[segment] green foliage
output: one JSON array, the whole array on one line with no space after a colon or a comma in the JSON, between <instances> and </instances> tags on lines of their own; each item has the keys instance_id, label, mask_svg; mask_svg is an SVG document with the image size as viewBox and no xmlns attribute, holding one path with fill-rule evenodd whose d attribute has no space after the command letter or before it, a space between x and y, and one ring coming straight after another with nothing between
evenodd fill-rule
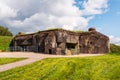
<instances>
[{"instance_id":1,"label":"green foliage","mask_svg":"<svg viewBox=\"0 0 120 80\"><path fill-rule=\"evenodd\" d=\"M13 62L19 61L24 59L26 58L0 58L0 65L1 65Z\"/></svg>"},{"instance_id":2,"label":"green foliage","mask_svg":"<svg viewBox=\"0 0 120 80\"><path fill-rule=\"evenodd\" d=\"M0 50L6 51L7 49L8 51L9 45L10 43L13 38L14 37L8 36L0 36Z\"/></svg>"},{"instance_id":3,"label":"green foliage","mask_svg":"<svg viewBox=\"0 0 120 80\"><path fill-rule=\"evenodd\" d=\"M0 79L3 80L120 80L120 56L112 55L106 55L102 56L95 57L75 58L50 58L39 61L26 66L17 68L3 72L0 73Z\"/></svg>"},{"instance_id":4,"label":"green foliage","mask_svg":"<svg viewBox=\"0 0 120 80\"><path fill-rule=\"evenodd\" d=\"M84 33L89 31L85 31L75 30L72 32L79 33Z\"/></svg>"},{"instance_id":5,"label":"green foliage","mask_svg":"<svg viewBox=\"0 0 120 80\"><path fill-rule=\"evenodd\" d=\"M9 30L8 28L1 26L0 27L0 36L12 36L13 35Z\"/></svg>"},{"instance_id":6,"label":"green foliage","mask_svg":"<svg viewBox=\"0 0 120 80\"><path fill-rule=\"evenodd\" d=\"M73 30L68 30L66 31L76 32L74 33L78 33L89 32L87 31L83 31L77 30L71 31ZM47 30L64 30L66 29L60 28L50 28Z\"/></svg>"},{"instance_id":7,"label":"green foliage","mask_svg":"<svg viewBox=\"0 0 120 80\"><path fill-rule=\"evenodd\" d=\"M62 28L49 28L46 30L65 30Z\"/></svg>"},{"instance_id":8,"label":"green foliage","mask_svg":"<svg viewBox=\"0 0 120 80\"><path fill-rule=\"evenodd\" d=\"M18 32L17 36L21 35L25 35L25 33L23 32Z\"/></svg>"},{"instance_id":9,"label":"green foliage","mask_svg":"<svg viewBox=\"0 0 120 80\"><path fill-rule=\"evenodd\" d=\"M110 47L111 53L116 54L120 54L120 46L114 44L110 44Z\"/></svg>"}]
</instances>

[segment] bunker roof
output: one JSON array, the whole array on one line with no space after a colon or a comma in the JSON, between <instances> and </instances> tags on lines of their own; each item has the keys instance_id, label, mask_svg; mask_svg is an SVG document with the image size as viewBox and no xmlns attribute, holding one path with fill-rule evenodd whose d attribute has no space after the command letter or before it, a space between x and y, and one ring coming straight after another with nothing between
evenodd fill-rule
<instances>
[{"instance_id":1,"label":"bunker roof","mask_svg":"<svg viewBox=\"0 0 120 80\"><path fill-rule=\"evenodd\" d=\"M58 31L63 32L67 32L68 34L81 35L87 35L96 34L107 38L108 40L109 38L107 36L99 32L97 32L95 28L89 28L88 31L75 31L67 30L60 28L56 28L54 29L50 29L36 32L36 33L27 34L17 35L14 37L23 37L21 36L25 37L29 36L29 37L34 35L44 33L42 34L46 33L55 32L60 32Z\"/></svg>"}]
</instances>

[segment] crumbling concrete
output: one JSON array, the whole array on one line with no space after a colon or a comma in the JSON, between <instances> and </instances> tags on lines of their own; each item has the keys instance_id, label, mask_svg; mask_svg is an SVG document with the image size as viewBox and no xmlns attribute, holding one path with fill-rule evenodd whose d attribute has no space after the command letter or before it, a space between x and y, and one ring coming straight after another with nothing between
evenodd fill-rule
<instances>
[{"instance_id":1,"label":"crumbling concrete","mask_svg":"<svg viewBox=\"0 0 120 80\"><path fill-rule=\"evenodd\" d=\"M47 30L32 34L20 35L15 36L11 43L10 48L11 51L24 51L37 52L49 54L66 55L71 55L83 53L91 53L89 54L96 53L109 53L110 49L109 44L109 38L106 36L98 32L93 28L90 28L88 31L84 32L74 32L66 30L60 29L51 30Z\"/></svg>"}]
</instances>

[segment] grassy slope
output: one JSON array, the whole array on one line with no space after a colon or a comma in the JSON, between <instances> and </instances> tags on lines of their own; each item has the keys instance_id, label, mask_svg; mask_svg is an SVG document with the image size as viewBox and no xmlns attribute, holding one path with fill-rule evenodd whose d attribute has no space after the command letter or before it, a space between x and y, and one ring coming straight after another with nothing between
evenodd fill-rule
<instances>
[{"instance_id":1,"label":"grassy slope","mask_svg":"<svg viewBox=\"0 0 120 80\"><path fill-rule=\"evenodd\" d=\"M0 80L120 80L120 56L110 55L104 55L106 56L95 57L77 58L53 58L45 59L41 61L36 62L32 64L24 66L24 67L17 68L4 72L0 73Z\"/></svg>"},{"instance_id":2,"label":"grassy slope","mask_svg":"<svg viewBox=\"0 0 120 80\"><path fill-rule=\"evenodd\" d=\"M1 65L13 62L19 61L24 59L26 58L0 58L0 65Z\"/></svg>"},{"instance_id":3,"label":"grassy slope","mask_svg":"<svg viewBox=\"0 0 120 80\"><path fill-rule=\"evenodd\" d=\"M8 50L9 46L10 43L13 37L9 36L0 36L0 50L4 50L4 51Z\"/></svg>"},{"instance_id":4,"label":"grassy slope","mask_svg":"<svg viewBox=\"0 0 120 80\"><path fill-rule=\"evenodd\" d=\"M110 45L111 53L116 54L120 54L120 46L113 44Z\"/></svg>"}]
</instances>

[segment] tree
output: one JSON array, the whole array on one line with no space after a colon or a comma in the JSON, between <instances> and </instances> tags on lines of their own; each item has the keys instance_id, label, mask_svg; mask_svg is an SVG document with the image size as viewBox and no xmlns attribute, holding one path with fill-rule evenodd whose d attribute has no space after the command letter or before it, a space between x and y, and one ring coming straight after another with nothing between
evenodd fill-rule
<instances>
[{"instance_id":1,"label":"tree","mask_svg":"<svg viewBox=\"0 0 120 80\"><path fill-rule=\"evenodd\" d=\"M0 36L12 36L13 35L12 32L11 33L7 27L0 26Z\"/></svg>"},{"instance_id":2,"label":"tree","mask_svg":"<svg viewBox=\"0 0 120 80\"><path fill-rule=\"evenodd\" d=\"M25 33L23 32L18 32L17 36L21 35L25 35Z\"/></svg>"}]
</instances>

